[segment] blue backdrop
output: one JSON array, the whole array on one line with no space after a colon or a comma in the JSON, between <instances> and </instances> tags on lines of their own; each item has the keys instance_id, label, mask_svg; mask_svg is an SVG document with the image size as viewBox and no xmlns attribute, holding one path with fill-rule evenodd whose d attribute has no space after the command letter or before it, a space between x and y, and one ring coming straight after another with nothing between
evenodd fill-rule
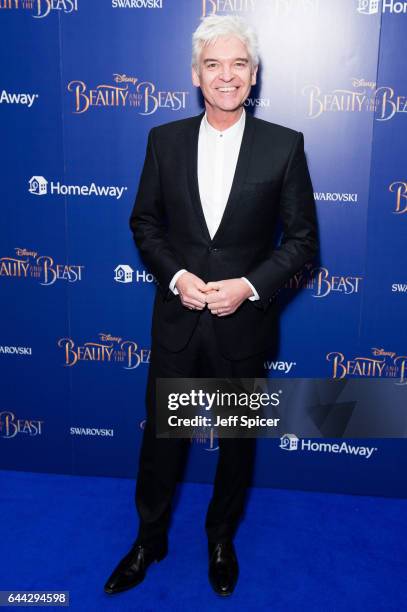
<instances>
[{"instance_id":1,"label":"blue backdrop","mask_svg":"<svg viewBox=\"0 0 407 612\"><path fill-rule=\"evenodd\" d=\"M321 258L295 276L279 294L282 309L278 356L265 364L265 376L306 377L392 377L396 385L407 383L405 318L407 294L405 245L407 214L406 138L407 102L406 55L407 3L381 0L0 0L0 45L2 72L0 84L1 156L1 222L0 283L2 314L0 326L0 363L2 378L0 405L1 468L131 477L135 477L144 416L144 397L150 347L150 328L155 279L141 265L128 225L144 157L149 128L201 112L201 100L190 79L190 37L203 15L238 13L253 23L259 34L262 62L259 83L246 105L256 116L303 131L320 224ZM302 446L290 453L276 440L259 440L255 484L344 492L406 496L407 447L403 439L363 441L376 450L369 457ZM216 439L192 440L186 479L212 482L217 455Z\"/></svg>"}]
</instances>

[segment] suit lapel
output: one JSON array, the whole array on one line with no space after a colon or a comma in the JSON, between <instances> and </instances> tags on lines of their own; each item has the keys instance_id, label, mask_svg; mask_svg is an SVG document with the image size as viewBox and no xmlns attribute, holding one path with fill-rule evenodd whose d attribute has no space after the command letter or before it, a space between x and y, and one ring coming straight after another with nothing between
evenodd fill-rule
<instances>
[{"instance_id":1,"label":"suit lapel","mask_svg":"<svg viewBox=\"0 0 407 612\"><path fill-rule=\"evenodd\" d=\"M194 208L203 232L208 241L212 241L206 223L200 198L199 190L197 164L198 154L198 141L200 125L202 119L205 113L203 111L201 114L193 118L193 121L188 133L187 159L188 175L188 180L192 205Z\"/></svg>"},{"instance_id":2,"label":"suit lapel","mask_svg":"<svg viewBox=\"0 0 407 612\"><path fill-rule=\"evenodd\" d=\"M252 116L246 112L245 126L233 180L231 188L224 212L219 226L212 240L211 239L206 222L200 198L197 167L198 153L198 141L200 124L205 112L195 117L189 132L187 151L188 179L192 204L194 208L205 236L210 243L215 243L226 229L231 216L238 207L241 195L242 187L245 180L249 164L254 132L254 120Z\"/></svg>"}]
</instances>

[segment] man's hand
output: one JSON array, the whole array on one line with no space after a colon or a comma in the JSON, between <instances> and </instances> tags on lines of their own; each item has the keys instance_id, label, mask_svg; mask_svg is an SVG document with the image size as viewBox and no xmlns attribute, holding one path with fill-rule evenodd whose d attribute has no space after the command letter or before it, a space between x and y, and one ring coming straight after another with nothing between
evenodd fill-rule
<instances>
[{"instance_id":1,"label":"man's hand","mask_svg":"<svg viewBox=\"0 0 407 612\"><path fill-rule=\"evenodd\" d=\"M230 279L206 283L204 291L206 292L206 301L212 314L220 316L225 316L231 314L236 311L243 302L249 297L253 295L251 288L245 281L239 278Z\"/></svg>"},{"instance_id":2,"label":"man's hand","mask_svg":"<svg viewBox=\"0 0 407 612\"><path fill-rule=\"evenodd\" d=\"M206 305L206 297L204 291L206 290L207 284L197 276L192 273L186 271L181 274L175 285L178 290L181 301L184 306L192 310L202 310Z\"/></svg>"}]
</instances>

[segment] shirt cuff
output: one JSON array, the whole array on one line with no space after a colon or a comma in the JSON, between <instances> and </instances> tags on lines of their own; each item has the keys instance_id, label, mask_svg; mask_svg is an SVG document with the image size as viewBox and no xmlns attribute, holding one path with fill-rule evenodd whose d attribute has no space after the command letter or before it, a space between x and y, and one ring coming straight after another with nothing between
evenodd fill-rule
<instances>
[{"instance_id":1,"label":"shirt cuff","mask_svg":"<svg viewBox=\"0 0 407 612\"><path fill-rule=\"evenodd\" d=\"M178 290L175 286L175 284L182 273L188 271L184 269L180 269L182 270L177 271L173 277L170 283L169 287L172 292L176 295L178 295Z\"/></svg>"},{"instance_id":2,"label":"shirt cuff","mask_svg":"<svg viewBox=\"0 0 407 612\"><path fill-rule=\"evenodd\" d=\"M251 301L259 300L260 298L255 288L254 287L246 277L241 277L250 287L254 295L249 297L248 299Z\"/></svg>"}]
</instances>

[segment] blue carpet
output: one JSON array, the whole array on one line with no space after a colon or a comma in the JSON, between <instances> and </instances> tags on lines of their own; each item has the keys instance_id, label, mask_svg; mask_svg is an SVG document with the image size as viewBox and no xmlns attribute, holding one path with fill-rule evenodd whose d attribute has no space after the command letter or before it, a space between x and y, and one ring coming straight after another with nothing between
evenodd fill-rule
<instances>
[{"instance_id":1,"label":"blue carpet","mask_svg":"<svg viewBox=\"0 0 407 612\"><path fill-rule=\"evenodd\" d=\"M405 535L407 500L339 495L268 489L251 489L245 519L241 524L235 542L240 564L240 578L234 594L225 600L213 593L207 579L207 549L204 527L205 514L211 491L211 485L186 483L179 488L170 535L169 554L165 560L150 567L145 581L135 588L115 596L104 595L103 584L114 567L135 539L137 523L133 499L134 485L132 480L5 471L0 473L1 519L0 553L1 557L0 590L70 590L71 609L88 611L167 610L268 610L289 612L304 608L308 611L398 611L404 609L407 566L407 539Z\"/></svg>"}]
</instances>

